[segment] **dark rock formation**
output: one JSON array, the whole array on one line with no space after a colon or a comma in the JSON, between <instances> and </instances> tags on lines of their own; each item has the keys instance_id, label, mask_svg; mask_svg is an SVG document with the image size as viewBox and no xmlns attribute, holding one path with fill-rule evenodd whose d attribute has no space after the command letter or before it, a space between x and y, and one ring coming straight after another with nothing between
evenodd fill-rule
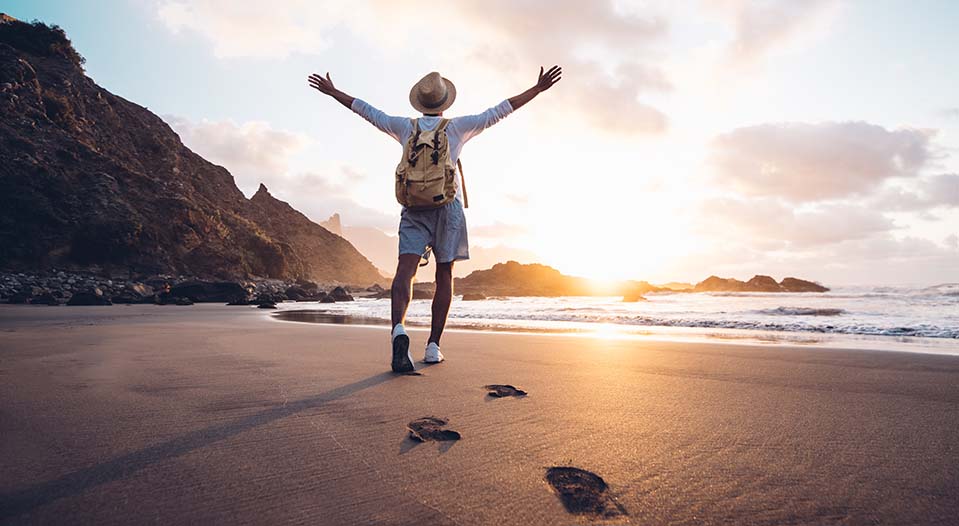
<instances>
[{"instance_id":1,"label":"dark rock formation","mask_svg":"<svg viewBox=\"0 0 959 526\"><path fill-rule=\"evenodd\" d=\"M342 287L335 287L329 294L330 297L337 302L354 301L353 296Z\"/></svg>"},{"instance_id":2,"label":"dark rock formation","mask_svg":"<svg viewBox=\"0 0 959 526\"><path fill-rule=\"evenodd\" d=\"M299 286L290 286L285 292L286 298L291 300L298 301L309 301L313 300L314 296L316 295L315 291L311 292Z\"/></svg>"},{"instance_id":3,"label":"dark rock formation","mask_svg":"<svg viewBox=\"0 0 959 526\"><path fill-rule=\"evenodd\" d=\"M487 296L582 296L605 295L618 296L628 294L645 294L649 292L660 292L666 290L643 281L626 281L603 285L589 279L565 275L551 267L539 264L521 264L514 261L494 265L488 270L473 271L468 277L455 279L455 290L462 293L481 293Z\"/></svg>"},{"instance_id":4,"label":"dark rock formation","mask_svg":"<svg viewBox=\"0 0 959 526\"><path fill-rule=\"evenodd\" d=\"M634 302L647 301L647 300L638 289L637 289L626 292L623 297L622 302Z\"/></svg>"},{"instance_id":5,"label":"dark rock formation","mask_svg":"<svg viewBox=\"0 0 959 526\"><path fill-rule=\"evenodd\" d=\"M195 281L189 281L173 285L169 291L170 296L177 298L187 298L193 302L208 302L223 303L239 301L247 298L249 294L247 290L239 283L223 281L217 282Z\"/></svg>"},{"instance_id":6,"label":"dark rock formation","mask_svg":"<svg viewBox=\"0 0 959 526\"><path fill-rule=\"evenodd\" d=\"M737 292L741 292L746 291L746 283L732 278L720 278L716 276L711 276L706 279L696 284L693 290L696 292L710 292L714 291Z\"/></svg>"},{"instance_id":7,"label":"dark rock formation","mask_svg":"<svg viewBox=\"0 0 959 526\"><path fill-rule=\"evenodd\" d=\"M30 302L31 304L42 305L49 305L53 306L62 304L60 300L52 294L48 292L45 292L41 294L32 298Z\"/></svg>"},{"instance_id":8,"label":"dark rock formation","mask_svg":"<svg viewBox=\"0 0 959 526\"><path fill-rule=\"evenodd\" d=\"M482 293L476 292L467 292L462 295L462 301L478 301L485 300L486 296Z\"/></svg>"},{"instance_id":9,"label":"dark rock formation","mask_svg":"<svg viewBox=\"0 0 959 526\"><path fill-rule=\"evenodd\" d=\"M693 292L824 292L830 290L815 283L794 278L786 278L779 284L771 276L757 275L746 282L730 278L720 278L716 276L712 276L694 286Z\"/></svg>"},{"instance_id":10,"label":"dark rock formation","mask_svg":"<svg viewBox=\"0 0 959 526\"><path fill-rule=\"evenodd\" d=\"M762 292L781 292L782 290L779 284L771 277L763 275L756 275L747 282L746 283L746 288L751 291Z\"/></svg>"},{"instance_id":11,"label":"dark rock formation","mask_svg":"<svg viewBox=\"0 0 959 526\"><path fill-rule=\"evenodd\" d=\"M830 289L817 283L796 278L788 277L782 280L780 284L783 290L787 292L828 292Z\"/></svg>"},{"instance_id":12,"label":"dark rock formation","mask_svg":"<svg viewBox=\"0 0 959 526\"><path fill-rule=\"evenodd\" d=\"M83 73L82 60L60 28L7 20L0 25L0 244L0 268L13 269L115 269L145 273L168 273L222 280L254 277L301 278L330 283L372 283L383 279L374 266L344 239L324 229L261 188L251 200L245 199L228 170L210 163L185 147L168 125L150 111L101 88Z\"/></svg>"},{"instance_id":13,"label":"dark rock formation","mask_svg":"<svg viewBox=\"0 0 959 526\"><path fill-rule=\"evenodd\" d=\"M104 297L103 292L98 288L94 288L90 290L78 292L74 294L67 303L67 305L74 306L112 305L112 303L108 298Z\"/></svg>"}]
</instances>

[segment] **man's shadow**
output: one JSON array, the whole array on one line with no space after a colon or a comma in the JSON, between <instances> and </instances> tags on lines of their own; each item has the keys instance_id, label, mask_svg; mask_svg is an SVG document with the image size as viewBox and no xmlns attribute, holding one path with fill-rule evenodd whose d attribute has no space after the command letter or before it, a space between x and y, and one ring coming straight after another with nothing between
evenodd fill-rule
<instances>
[{"instance_id":1,"label":"man's shadow","mask_svg":"<svg viewBox=\"0 0 959 526\"><path fill-rule=\"evenodd\" d=\"M201 429L156 445L141 449L89 467L77 470L52 480L0 495L0 521L24 514L51 502L87 491L92 488L130 476L156 463L181 456L190 452L303 411L320 407L329 402L342 398L402 376L385 372L313 396L262 411L230 422Z\"/></svg>"}]
</instances>

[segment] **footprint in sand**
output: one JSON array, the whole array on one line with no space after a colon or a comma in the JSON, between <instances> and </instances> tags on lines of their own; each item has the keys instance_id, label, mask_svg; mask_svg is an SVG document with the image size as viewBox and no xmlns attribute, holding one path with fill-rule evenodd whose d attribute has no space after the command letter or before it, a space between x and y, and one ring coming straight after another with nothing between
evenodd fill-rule
<instances>
[{"instance_id":1,"label":"footprint in sand","mask_svg":"<svg viewBox=\"0 0 959 526\"><path fill-rule=\"evenodd\" d=\"M442 429L449 423L446 419L431 417L424 417L411 422L406 426L410 434L410 438L420 442L431 441L454 441L458 440L462 437L458 432L446 429Z\"/></svg>"},{"instance_id":2,"label":"footprint in sand","mask_svg":"<svg viewBox=\"0 0 959 526\"><path fill-rule=\"evenodd\" d=\"M549 467L546 472L546 480L557 494L565 508L569 513L597 519L608 519L628 515L626 511L609 493L607 484L601 477L588 471L573 467Z\"/></svg>"},{"instance_id":3,"label":"footprint in sand","mask_svg":"<svg viewBox=\"0 0 959 526\"><path fill-rule=\"evenodd\" d=\"M488 396L499 398L506 397L523 397L527 395L527 392L511 385L491 384L483 387L488 390Z\"/></svg>"}]
</instances>

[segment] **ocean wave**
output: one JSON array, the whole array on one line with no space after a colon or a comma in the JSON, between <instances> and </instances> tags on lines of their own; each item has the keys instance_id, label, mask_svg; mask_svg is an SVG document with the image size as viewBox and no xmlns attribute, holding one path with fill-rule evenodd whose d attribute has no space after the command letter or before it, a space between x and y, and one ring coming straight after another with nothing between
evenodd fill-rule
<instances>
[{"instance_id":1,"label":"ocean wave","mask_svg":"<svg viewBox=\"0 0 959 526\"><path fill-rule=\"evenodd\" d=\"M959 339L959 328L947 328L929 324L919 324L912 326L896 326L886 327L864 324L851 323L845 324L820 324L797 321L793 322L774 322L755 320L709 319L701 318L666 318L650 316L612 315L577 316L566 314L531 313L513 313L509 319L501 315L492 317L479 313L455 313L450 319L470 319L519 327L523 326L523 322L551 322L598 323L633 326L733 329L772 331L882 336L902 336Z\"/></svg>"},{"instance_id":2,"label":"ocean wave","mask_svg":"<svg viewBox=\"0 0 959 526\"><path fill-rule=\"evenodd\" d=\"M843 309L833 308L790 307L779 307L774 309L767 309L755 311L757 314L772 315L803 316L838 316L847 312Z\"/></svg>"}]
</instances>

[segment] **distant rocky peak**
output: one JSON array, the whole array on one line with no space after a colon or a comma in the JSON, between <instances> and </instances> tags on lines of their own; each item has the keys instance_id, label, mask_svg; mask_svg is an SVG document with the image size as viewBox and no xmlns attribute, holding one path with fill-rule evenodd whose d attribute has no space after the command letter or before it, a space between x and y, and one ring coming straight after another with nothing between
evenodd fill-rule
<instances>
[{"instance_id":1,"label":"distant rocky peak","mask_svg":"<svg viewBox=\"0 0 959 526\"><path fill-rule=\"evenodd\" d=\"M5 23L18 22L19 20L5 13L0 13L0 23Z\"/></svg>"},{"instance_id":2,"label":"distant rocky peak","mask_svg":"<svg viewBox=\"0 0 959 526\"><path fill-rule=\"evenodd\" d=\"M272 197L264 183L260 183L258 188L254 195L251 199L256 199L259 195L261 198L266 197Z\"/></svg>"},{"instance_id":3,"label":"distant rocky peak","mask_svg":"<svg viewBox=\"0 0 959 526\"><path fill-rule=\"evenodd\" d=\"M343 231L340 214L334 213L325 221L320 223L321 226L334 233L338 235L343 236Z\"/></svg>"}]
</instances>

